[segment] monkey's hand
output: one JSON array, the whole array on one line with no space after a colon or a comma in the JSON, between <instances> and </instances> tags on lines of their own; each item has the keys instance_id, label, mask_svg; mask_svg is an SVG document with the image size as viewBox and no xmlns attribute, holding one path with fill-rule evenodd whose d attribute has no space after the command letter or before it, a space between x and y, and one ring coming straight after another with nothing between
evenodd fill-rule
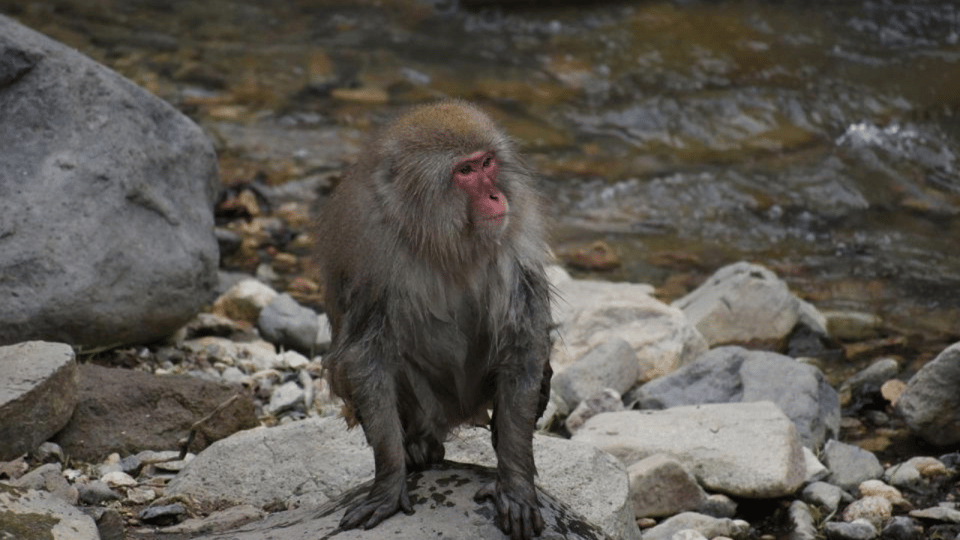
<instances>
[{"instance_id":1,"label":"monkey's hand","mask_svg":"<svg viewBox=\"0 0 960 540\"><path fill-rule=\"evenodd\" d=\"M375 481L367 497L347 510L339 525L342 530L353 529L359 527L369 529L401 510L409 515L414 513L407 489L406 479L402 475L397 478L393 476Z\"/></svg>"},{"instance_id":2,"label":"monkey's hand","mask_svg":"<svg viewBox=\"0 0 960 540\"><path fill-rule=\"evenodd\" d=\"M525 485L518 487L509 487L507 483L497 480L480 489L475 496L475 500L492 499L498 512L498 527L513 540L528 540L540 535L544 527L544 523L540 510L535 490L533 485Z\"/></svg>"}]
</instances>

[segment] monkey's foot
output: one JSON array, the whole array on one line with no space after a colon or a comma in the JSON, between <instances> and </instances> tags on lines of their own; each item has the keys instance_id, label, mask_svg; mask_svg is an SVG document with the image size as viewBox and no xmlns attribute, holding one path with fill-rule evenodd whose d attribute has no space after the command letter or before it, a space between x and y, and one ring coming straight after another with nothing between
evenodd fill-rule
<instances>
[{"instance_id":1,"label":"monkey's foot","mask_svg":"<svg viewBox=\"0 0 960 540\"><path fill-rule=\"evenodd\" d=\"M359 527L366 529L372 528L387 518L401 510L408 515L414 513L407 490L405 478L400 478L399 481L394 481L378 483L376 481L366 499L348 508L339 525L342 530L347 530Z\"/></svg>"},{"instance_id":2,"label":"monkey's foot","mask_svg":"<svg viewBox=\"0 0 960 540\"><path fill-rule=\"evenodd\" d=\"M442 443L432 437L424 437L414 440L410 440L405 443L405 460L408 471L420 471L428 469L432 464L441 462L445 454L445 449Z\"/></svg>"},{"instance_id":3,"label":"monkey's foot","mask_svg":"<svg viewBox=\"0 0 960 540\"><path fill-rule=\"evenodd\" d=\"M544 527L544 523L535 492L532 485L527 489L518 490L508 489L501 482L495 481L480 489L475 496L475 500L480 501L487 499L492 499L498 513L498 527L513 540L529 540L540 535Z\"/></svg>"}]
</instances>

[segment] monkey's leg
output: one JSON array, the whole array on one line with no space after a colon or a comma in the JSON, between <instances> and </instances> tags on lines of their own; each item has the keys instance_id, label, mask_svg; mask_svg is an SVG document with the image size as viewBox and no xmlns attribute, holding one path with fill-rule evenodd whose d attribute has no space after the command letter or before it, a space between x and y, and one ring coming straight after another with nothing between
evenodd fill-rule
<instances>
[{"instance_id":1,"label":"monkey's leg","mask_svg":"<svg viewBox=\"0 0 960 540\"><path fill-rule=\"evenodd\" d=\"M352 529L358 527L369 529L400 510L412 515L413 510L407 490L403 434L396 401L396 385L392 375L386 371L380 359L371 359L354 350L340 359L355 364L347 367L353 390L352 400L357 410L366 437L374 452L375 466L375 476L374 483L366 499L349 508L340 522L340 529Z\"/></svg>"},{"instance_id":2,"label":"monkey's leg","mask_svg":"<svg viewBox=\"0 0 960 540\"><path fill-rule=\"evenodd\" d=\"M541 382L539 374L501 373L498 378L492 426L494 447L498 458L497 479L476 493L478 499L489 498L493 500L498 512L498 527L514 540L528 540L541 533L544 525L533 481L535 470L532 446Z\"/></svg>"},{"instance_id":3,"label":"monkey's leg","mask_svg":"<svg viewBox=\"0 0 960 540\"><path fill-rule=\"evenodd\" d=\"M409 471L420 471L428 469L432 464L441 462L445 455L445 449L442 442L432 435L423 435L414 439L408 439L405 444L406 458L406 464Z\"/></svg>"}]
</instances>

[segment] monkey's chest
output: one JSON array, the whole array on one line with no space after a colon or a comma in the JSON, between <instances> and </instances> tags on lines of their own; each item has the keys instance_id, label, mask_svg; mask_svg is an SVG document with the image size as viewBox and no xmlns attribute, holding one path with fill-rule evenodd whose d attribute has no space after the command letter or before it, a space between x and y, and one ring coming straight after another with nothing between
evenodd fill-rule
<instances>
[{"instance_id":1,"label":"monkey's chest","mask_svg":"<svg viewBox=\"0 0 960 540\"><path fill-rule=\"evenodd\" d=\"M426 310L428 315L410 319L401 332L401 353L408 367L403 374L410 388L420 392L427 391L442 402L456 405L457 409L472 408L477 404L488 399L489 375L494 354L492 334L485 313L477 303L466 301L460 304Z\"/></svg>"}]
</instances>

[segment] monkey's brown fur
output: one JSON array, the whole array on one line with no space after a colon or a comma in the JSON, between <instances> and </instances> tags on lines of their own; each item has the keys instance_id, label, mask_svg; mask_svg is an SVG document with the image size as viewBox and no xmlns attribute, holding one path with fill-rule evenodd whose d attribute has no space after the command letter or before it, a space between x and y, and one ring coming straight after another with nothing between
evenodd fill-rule
<instances>
[{"instance_id":1,"label":"monkey's brown fur","mask_svg":"<svg viewBox=\"0 0 960 540\"><path fill-rule=\"evenodd\" d=\"M326 304L333 331L333 344L323 361L332 390L345 401L362 426L375 455L376 478L368 498L347 511L340 527L371 527L399 510L412 512L405 481L407 471L425 468L444 457L443 442L451 428L475 418L493 404L492 439L498 458L497 481L477 495L494 499L501 530L519 540L540 534L543 524L533 483L532 436L536 419L542 414L549 391L549 286L543 270L548 251L543 235L542 204L532 178L507 138L480 109L456 100L415 108L385 127L366 147L355 167L350 170L323 211L320 234ZM496 227L479 224L467 194L450 182L454 167L465 155L490 150L498 163L497 183L509 206L505 223Z\"/></svg>"}]
</instances>

